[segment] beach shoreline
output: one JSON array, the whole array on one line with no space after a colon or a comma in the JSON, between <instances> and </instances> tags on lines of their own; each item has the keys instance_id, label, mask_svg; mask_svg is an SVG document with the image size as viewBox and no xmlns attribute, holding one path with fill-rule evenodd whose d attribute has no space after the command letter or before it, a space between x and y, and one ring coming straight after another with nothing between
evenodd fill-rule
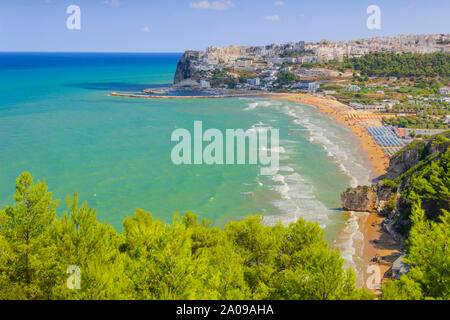
<instances>
[{"instance_id":1,"label":"beach shoreline","mask_svg":"<svg viewBox=\"0 0 450 320\"><path fill-rule=\"evenodd\" d=\"M385 219L376 213L366 213L344 212L349 218L351 225L345 224L332 245L333 248L340 250L342 255L348 257L348 253L343 250L353 250L351 267L346 260L347 266L353 268L357 274L357 285L368 289L378 297L381 292L377 289L368 288L367 281L371 275L368 271L371 264L379 267L382 285L388 278L387 272L392 265L395 256L400 253L401 245L395 241L387 232L382 229L382 224ZM347 115L351 113L356 114L360 112L330 97L322 97L309 94L295 93L278 93L256 92L243 94L228 92L218 95L204 96L188 95L184 96L123 94L112 92L109 96L118 97L156 99L198 99L243 97L247 96L262 97L286 100L312 106L331 118L351 131L360 145L363 156L370 173L370 180L373 181L385 173L389 164L389 159L381 148L359 122ZM342 244L349 240L353 241L353 248L348 248ZM372 261L375 256L388 257L387 260ZM348 226L353 231L347 232Z\"/></svg>"},{"instance_id":2,"label":"beach shoreline","mask_svg":"<svg viewBox=\"0 0 450 320\"><path fill-rule=\"evenodd\" d=\"M306 94L286 94L273 96L273 98L282 99L314 106L323 113L333 118L337 122L346 127L351 131L359 142L362 150L364 154L368 159L373 172L370 179L374 179L386 173L389 162L383 150L376 143L366 130L354 120L348 118L347 116L348 112L357 113L354 109L331 98L314 96Z\"/></svg>"},{"instance_id":3,"label":"beach shoreline","mask_svg":"<svg viewBox=\"0 0 450 320\"><path fill-rule=\"evenodd\" d=\"M357 285L367 289L379 297L381 293L379 286L369 281L373 279L374 271L368 267L373 266L379 267L380 285L385 283L389 278L389 271L393 263L401 253L402 247L401 243L394 240L390 234L383 230L382 225L385 219L376 213L365 213L345 212L349 218L332 246L338 248L344 242L349 240L353 241L352 266L357 273ZM365 129L356 121L347 117L348 112L358 113L350 107L345 105L334 99L314 96L306 94L286 94L282 96L274 96L274 98L283 99L313 106L339 123L350 129L360 144L362 151L367 159L371 172L370 177L372 181L385 174L389 163L383 150L375 142ZM357 230L354 230L356 222ZM347 229L351 229L350 233Z\"/></svg>"}]
</instances>

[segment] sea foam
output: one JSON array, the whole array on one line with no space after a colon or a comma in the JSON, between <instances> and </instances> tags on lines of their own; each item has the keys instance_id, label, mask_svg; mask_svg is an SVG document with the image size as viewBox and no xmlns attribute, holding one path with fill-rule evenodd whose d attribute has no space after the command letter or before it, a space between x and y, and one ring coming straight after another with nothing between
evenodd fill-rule
<instances>
[{"instance_id":1,"label":"sea foam","mask_svg":"<svg viewBox=\"0 0 450 320\"><path fill-rule=\"evenodd\" d=\"M309 134L308 138L309 142L321 145L329 157L333 158L340 170L350 178L350 184L353 188L361 184L369 184L369 174L368 170L364 165L362 159L352 152L350 144L345 138L341 137L335 128L330 127L330 125L323 120L305 116L305 113L301 106L293 105L287 105L282 107L282 112L289 116L294 118L293 123L297 124L307 129ZM352 171L348 169L352 167Z\"/></svg>"}]
</instances>

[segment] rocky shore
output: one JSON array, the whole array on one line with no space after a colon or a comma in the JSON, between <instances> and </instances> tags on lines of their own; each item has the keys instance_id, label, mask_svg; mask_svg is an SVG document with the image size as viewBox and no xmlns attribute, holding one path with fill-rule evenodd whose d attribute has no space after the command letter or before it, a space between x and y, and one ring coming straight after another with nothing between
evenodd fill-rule
<instances>
[{"instance_id":1,"label":"rocky shore","mask_svg":"<svg viewBox=\"0 0 450 320\"><path fill-rule=\"evenodd\" d=\"M423 142L419 140L407 146L391 158L389 166L385 174L380 176L371 186L359 186L355 188L350 188L341 195L342 206L345 210L357 212L370 212L365 228L365 235L364 254L367 265L377 265L380 269L383 277L382 284L389 278L392 264L405 250L405 240L408 235L410 204L402 195L402 190L409 187L411 173L426 163L435 162L447 151L450 145L449 141L439 142L439 135ZM430 219L436 219L439 214L433 203L424 201L422 207ZM450 139L450 133L448 132L443 135ZM379 293L378 289L373 292Z\"/></svg>"},{"instance_id":2,"label":"rocky shore","mask_svg":"<svg viewBox=\"0 0 450 320\"><path fill-rule=\"evenodd\" d=\"M418 140L404 148L390 159L390 163L385 174L380 176L371 186L360 186L349 189L341 195L342 204L344 209L349 211L372 212L386 216L395 222L395 228L399 231L404 229L403 226L407 223L402 212L410 208L400 196L403 188L407 187L410 182L407 174L421 164L428 162L436 162L449 149L450 142L436 143L438 136L431 139L423 141ZM428 213L429 211L431 219L435 218L433 212L433 203L422 203ZM450 133L445 133L447 138L450 138Z\"/></svg>"}]
</instances>

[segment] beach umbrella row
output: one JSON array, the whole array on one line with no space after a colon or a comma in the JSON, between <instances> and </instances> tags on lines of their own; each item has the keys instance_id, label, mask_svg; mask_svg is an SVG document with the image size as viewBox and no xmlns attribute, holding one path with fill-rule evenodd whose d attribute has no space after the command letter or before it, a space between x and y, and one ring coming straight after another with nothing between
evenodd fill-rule
<instances>
[{"instance_id":1,"label":"beach umbrella row","mask_svg":"<svg viewBox=\"0 0 450 320\"><path fill-rule=\"evenodd\" d=\"M391 126L383 127L385 126L380 126L376 127L372 126L366 126L366 129L379 145L383 147L402 147L407 144L403 139L398 137L395 132Z\"/></svg>"},{"instance_id":2,"label":"beach umbrella row","mask_svg":"<svg viewBox=\"0 0 450 320\"><path fill-rule=\"evenodd\" d=\"M360 119L382 119L382 116L378 115L376 115L368 113L367 114L361 113L349 113L347 114L349 118Z\"/></svg>"}]
</instances>

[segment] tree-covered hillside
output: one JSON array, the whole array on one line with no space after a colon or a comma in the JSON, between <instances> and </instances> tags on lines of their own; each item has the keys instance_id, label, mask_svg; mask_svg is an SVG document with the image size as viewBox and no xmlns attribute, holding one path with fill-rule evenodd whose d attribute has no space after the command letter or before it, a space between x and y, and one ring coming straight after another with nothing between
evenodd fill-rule
<instances>
[{"instance_id":1,"label":"tree-covered hillside","mask_svg":"<svg viewBox=\"0 0 450 320\"><path fill-rule=\"evenodd\" d=\"M362 75L373 76L385 76L408 77L438 77L448 78L450 75L450 55L445 53L421 54L414 54L410 53L400 54L380 52L380 53L369 54L359 58L346 58L344 62L345 67L360 71Z\"/></svg>"},{"instance_id":2,"label":"tree-covered hillside","mask_svg":"<svg viewBox=\"0 0 450 320\"><path fill-rule=\"evenodd\" d=\"M407 236L407 249L405 261L410 267L410 272L402 277L397 281L390 281L383 288L383 299L450 299L450 207L450 150L448 150L450 139L442 135L437 135L424 142L418 142L404 148L397 156L398 160L414 157L418 163L401 174L391 183L397 187L400 194L398 198L396 212L392 217L397 225L397 230Z\"/></svg>"},{"instance_id":3,"label":"tree-covered hillside","mask_svg":"<svg viewBox=\"0 0 450 320\"><path fill-rule=\"evenodd\" d=\"M382 298L386 300L433 299L450 300L450 252L449 248L450 236L450 212L443 210L438 223L432 220L426 218L425 212L421 207L421 201L419 200L414 203L411 216L412 226L407 244L408 248L407 256L404 261L411 267L409 273L404 275L398 280L392 280L382 287L383 294Z\"/></svg>"},{"instance_id":4,"label":"tree-covered hillside","mask_svg":"<svg viewBox=\"0 0 450 320\"><path fill-rule=\"evenodd\" d=\"M67 200L68 211L58 218L55 212L58 202L53 199L44 182L34 183L30 173L24 173L17 179L15 204L0 211L0 299L364 299L372 297L364 289L355 289L355 279L353 271L343 269L343 260L337 251L332 251L323 239L323 232L317 224L304 222L303 218L288 227L278 224L274 226L264 226L260 215L250 216L242 221L228 223L223 230L211 227L209 223L188 212L182 217L175 216L172 225L155 218L148 212L138 209L133 217L125 218L123 234L119 234L110 226L99 222L96 218L96 212L85 204L80 205L77 194ZM78 270L81 277L80 289L69 290L67 283L69 276L68 271Z\"/></svg>"}]
</instances>

